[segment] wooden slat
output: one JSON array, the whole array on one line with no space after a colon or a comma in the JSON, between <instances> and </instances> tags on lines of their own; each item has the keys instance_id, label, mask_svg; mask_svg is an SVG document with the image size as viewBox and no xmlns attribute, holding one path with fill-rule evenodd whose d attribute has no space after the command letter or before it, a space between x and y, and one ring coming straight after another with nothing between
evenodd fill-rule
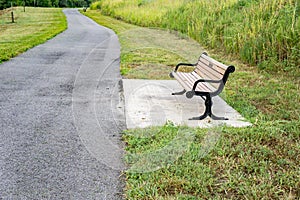
<instances>
[{"instance_id":1,"label":"wooden slat","mask_svg":"<svg viewBox=\"0 0 300 200\"><path fill-rule=\"evenodd\" d=\"M179 82L182 86L184 88L188 91L191 91L193 87L195 82L200 79L202 79L200 76L200 78L191 73L178 72L173 74L175 79L179 81ZM217 89L213 87L212 87L210 83L199 83L197 86L196 91L209 92L215 91Z\"/></svg>"},{"instance_id":2,"label":"wooden slat","mask_svg":"<svg viewBox=\"0 0 300 200\"><path fill-rule=\"evenodd\" d=\"M182 79L185 80L185 84L187 85L187 89L186 87L187 90L191 90L195 81L197 80L193 79L192 80L192 76L191 78L189 73L181 73L179 74Z\"/></svg>"},{"instance_id":3,"label":"wooden slat","mask_svg":"<svg viewBox=\"0 0 300 200\"><path fill-rule=\"evenodd\" d=\"M228 66L210 57L205 55L206 54L202 54L201 57L202 57L208 61L211 62L215 65L221 68L223 68L223 70L225 70L229 67Z\"/></svg>"},{"instance_id":4,"label":"wooden slat","mask_svg":"<svg viewBox=\"0 0 300 200\"><path fill-rule=\"evenodd\" d=\"M183 72L179 73L179 75L181 78L182 79L186 82L187 85L188 83L189 87L193 84L193 82L195 82L188 77L188 73L181 73Z\"/></svg>"},{"instance_id":5,"label":"wooden slat","mask_svg":"<svg viewBox=\"0 0 300 200\"><path fill-rule=\"evenodd\" d=\"M224 68L219 66L214 63L207 60L201 57L200 58L198 62L198 63L202 63L209 68L212 69L218 73L222 74L222 76L225 72L227 68L227 66L225 70Z\"/></svg>"},{"instance_id":6,"label":"wooden slat","mask_svg":"<svg viewBox=\"0 0 300 200\"><path fill-rule=\"evenodd\" d=\"M187 79L182 78L182 74L179 72L177 73L173 73L174 78L180 83L182 87L188 91L189 89L190 91L190 88L189 83L185 80Z\"/></svg>"},{"instance_id":7,"label":"wooden slat","mask_svg":"<svg viewBox=\"0 0 300 200\"><path fill-rule=\"evenodd\" d=\"M205 91L212 91L216 90L219 86L219 84L207 83L206 81L205 83L201 83L196 86L198 87L199 85L203 85L204 88L205 86ZM197 77L197 80L202 79L204 79L204 77L198 76L200 75L194 72L191 73L194 74L195 77Z\"/></svg>"},{"instance_id":8,"label":"wooden slat","mask_svg":"<svg viewBox=\"0 0 300 200\"><path fill-rule=\"evenodd\" d=\"M207 62L211 62L213 65L215 70L219 71L220 73L224 74L226 70L228 67L228 66L224 64L217 61L210 57L205 55L206 54L202 54L200 58L200 59L202 58L206 60Z\"/></svg>"},{"instance_id":9,"label":"wooden slat","mask_svg":"<svg viewBox=\"0 0 300 200\"><path fill-rule=\"evenodd\" d=\"M210 79L214 80L218 80L222 78L223 76L223 74L221 74L213 69L210 68L204 64L200 62L199 62L196 68L195 69L196 72L200 74L200 76L209 78Z\"/></svg>"}]
</instances>

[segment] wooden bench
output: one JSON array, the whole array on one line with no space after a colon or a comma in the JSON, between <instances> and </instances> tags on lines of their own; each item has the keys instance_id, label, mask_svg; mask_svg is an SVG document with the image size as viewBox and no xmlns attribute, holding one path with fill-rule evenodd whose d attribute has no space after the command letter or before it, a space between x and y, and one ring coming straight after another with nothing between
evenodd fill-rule
<instances>
[{"instance_id":1,"label":"wooden bench","mask_svg":"<svg viewBox=\"0 0 300 200\"><path fill-rule=\"evenodd\" d=\"M204 114L199 117L194 117L189 120L202 120L208 116L215 120L228 120L227 118L215 116L212 112L212 97L219 95L222 91L226 83L230 73L232 73L235 71L235 67L231 65L227 66L217 61L210 57L204 51L199 58L196 64L183 63L179 63L176 67L174 71L170 73L170 77L175 78L185 90L176 93L172 93L172 95L181 95L186 94L186 98L192 98L194 95L199 96L205 101L205 110ZM179 72L178 70L180 66L190 66L195 67L193 71L188 73L184 72Z\"/></svg>"}]
</instances>

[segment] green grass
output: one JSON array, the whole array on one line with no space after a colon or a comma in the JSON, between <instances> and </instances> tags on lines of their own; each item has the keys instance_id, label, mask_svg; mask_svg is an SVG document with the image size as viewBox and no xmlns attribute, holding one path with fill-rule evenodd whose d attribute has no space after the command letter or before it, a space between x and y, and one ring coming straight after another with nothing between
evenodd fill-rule
<instances>
[{"instance_id":1,"label":"green grass","mask_svg":"<svg viewBox=\"0 0 300 200\"><path fill-rule=\"evenodd\" d=\"M125 1L115 0L104 0L96 2L94 8L101 8L102 13L128 22L147 27L160 27L178 31L185 34L198 41L201 45L216 49L223 51L227 54L236 55L238 59L253 65L257 65L261 69L272 71L288 71L292 74L294 70L298 70L300 63L300 22L299 18L300 12L300 4L298 0L281 0L277 1L271 0L258 1L240 0L190 1L192 0L158 0L154 1L150 0L129 0Z\"/></svg>"},{"instance_id":2,"label":"green grass","mask_svg":"<svg viewBox=\"0 0 300 200\"><path fill-rule=\"evenodd\" d=\"M295 199L300 196L299 183L299 178L300 174L299 167L299 142L294 142L299 139L299 123L291 122L286 123L274 122L270 123L260 123L251 128L245 128L237 129L224 127L221 131L221 135L216 144L208 155L203 157L199 153L203 147L203 139L206 134L211 134L211 130L195 129L190 130L194 135L194 140L180 157L173 163L153 172L143 173L127 173L127 183L126 194L128 199L289 199ZM140 138L135 135L131 136L131 132L138 132L141 130L131 130L127 132L124 137L128 143L127 150L128 154L137 154L146 155L147 152L155 152L171 141L177 136L180 128L163 126L163 128L159 127L155 130L150 130L156 134L152 137Z\"/></svg>"},{"instance_id":3,"label":"green grass","mask_svg":"<svg viewBox=\"0 0 300 200\"><path fill-rule=\"evenodd\" d=\"M25 13L21 7L14 8L15 23L11 23L10 12L0 16L0 34L1 38L0 45L0 63L9 59L35 46L44 42L53 37L67 28L66 18L61 9L53 8L35 8L27 7Z\"/></svg>"},{"instance_id":4,"label":"green grass","mask_svg":"<svg viewBox=\"0 0 300 200\"><path fill-rule=\"evenodd\" d=\"M300 199L300 120L299 98L300 88L299 71L295 70L292 76L276 72L271 73L253 66L244 64L234 56L229 56L218 51L210 50L209 54L222 62L235 65L237 69L230 78L223 95L227 102L253 123L253 127L241 128L220 127L215 129L207 129L179 127L169 123L162 127L128 130L123 133L127 153L125 159L130 169L126 172L126 182L125 195L127 199ZM122 47L121 54L122 58L121 69L124 78L167 79L170 68L180 61L195 61L203 49L183 35L157 29L141 28L125 24L121 21L101 16L100 11L89 11L86 14L101 24L114 29L118 33Z\"/></svg>"}]
</instances>

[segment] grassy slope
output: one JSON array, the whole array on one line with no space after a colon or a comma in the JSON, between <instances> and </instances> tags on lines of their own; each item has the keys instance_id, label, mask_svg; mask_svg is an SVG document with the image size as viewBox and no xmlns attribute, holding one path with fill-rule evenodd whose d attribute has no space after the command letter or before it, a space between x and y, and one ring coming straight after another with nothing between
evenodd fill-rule
<instances>
[{"instance_id":1,"label":"grassy slope","mask_svg":"<svg viewBox=\"0 0 300 200\"><path fill-rule=\"evenodd\" d=\"M211 198L218 199L264 199L295 199L300 197L300 161L299 157L300 153L299 84L298 75L287 78L275 72L269 73L243 64L237 60L232 63L233 58L211 51L210 54L227 63L231 63L237 66L238 70L234 73L226 87L226 100L251 121L254 125L248 128L234 128L224 127L218 130L194 129L187 129L195 137L186 152L173 163L167 164L162 168L153 172L145 173L127 173L126 198L131 199L207 199ZM129 130L124 134L124 138L128 145L126 149L129 155L126 159L130 164L134 164L130 155L140 154L145 156L147 152L154 152L173 142L184 128L167 124L166 126L140 130ZM123 37L119 27L127 29L135 29L136 27L129 27L122 22L101 16L99 12L89 11L88 15L100 23L112 28L116 27L122 44L122 62L135 67L127 69L129 74L136 69L142 68L144 63L168 63L164 66L172 65L167 56L163 60L159 60L162 55L147 51L146 55L137 51L128 51L127 46L129 42L127 37ZM220 133L220 137L210 153L204 157L199 153L205 144L203 143L205 136L216 132ZM161 71L156 78L161 78L160 74L165 73L165 67L161 67ZM173 56L169 50L166 55ZM153 29L153 35L158 34ZM141 46L149 44L142 42Z\"/></svg>"},{"instance_id":2,"label":"grassy slope","mask_svg":"<svg viewBox=\"0 0 300 200\"><path fill-rule=\"evenodd\" d=\"M299 18L300 12L300 6L298 0L281 0L277 1L271 0L258 1L240 0L220 0L212 1L168 0L164 1L132 0L123 1L115 0L102 0L100 6L103 13L127 21L127 22L149 27L162 27L179 31L188 35L209 48L216 48L227 53L238 56L240 60L242 60L250 64L257 64L261 69L276 70L293 71L298 69L300 64L300 22Z\"/></svg>"},{"instance_id":3,"label":"grassy slope","mask_svg":"<svg viewBox=\"0 0 300 200\"><path fill-rule=\"evenodd\" d=\"M11 23L10 18L10 13L0 16L0 57L0 63L9 59L27 50L32 47L42 43L56 35L66 29L67 25L65 16L62 11L62 9L50 8L33 8L27 7L25 12L23 12L23 8L19 7L14 8L15 23Z\"/></svg>"}]
</instances>

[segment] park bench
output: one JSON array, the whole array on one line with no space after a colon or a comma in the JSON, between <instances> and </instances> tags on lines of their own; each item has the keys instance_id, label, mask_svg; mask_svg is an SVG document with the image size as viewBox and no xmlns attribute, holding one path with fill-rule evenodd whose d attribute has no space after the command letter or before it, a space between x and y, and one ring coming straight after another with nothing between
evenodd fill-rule
<instances>
[{"instance_id":1,"label":"park bench","mask_svg":"<svg viewBox=\"0 0 300 200\"><path fill-rule=\"evenodd\" d=\"M215 120L229 120L224 117L219 117L215 116L212 112L212 97L219 95L222 91L226 83L230 73L232 73L235 71L235 67L231 65L229 66L223 64L217 61L210 57L205 52L200 55L197 63L193 64L187 63L181 63L177 64L175 70L170 73L170 77L175 78L180 84L183 88L183 91L175 93L172 93L172 95L181 95L186 94L186 98L192 98L194 95L199 96L205 101L205 110L204 114L199 117L194 117L189 120L202 120L208 116ZM180 66L191 66L195 69L191 72L182 72L178 71Z\"/></svg>"}]
</instances>

